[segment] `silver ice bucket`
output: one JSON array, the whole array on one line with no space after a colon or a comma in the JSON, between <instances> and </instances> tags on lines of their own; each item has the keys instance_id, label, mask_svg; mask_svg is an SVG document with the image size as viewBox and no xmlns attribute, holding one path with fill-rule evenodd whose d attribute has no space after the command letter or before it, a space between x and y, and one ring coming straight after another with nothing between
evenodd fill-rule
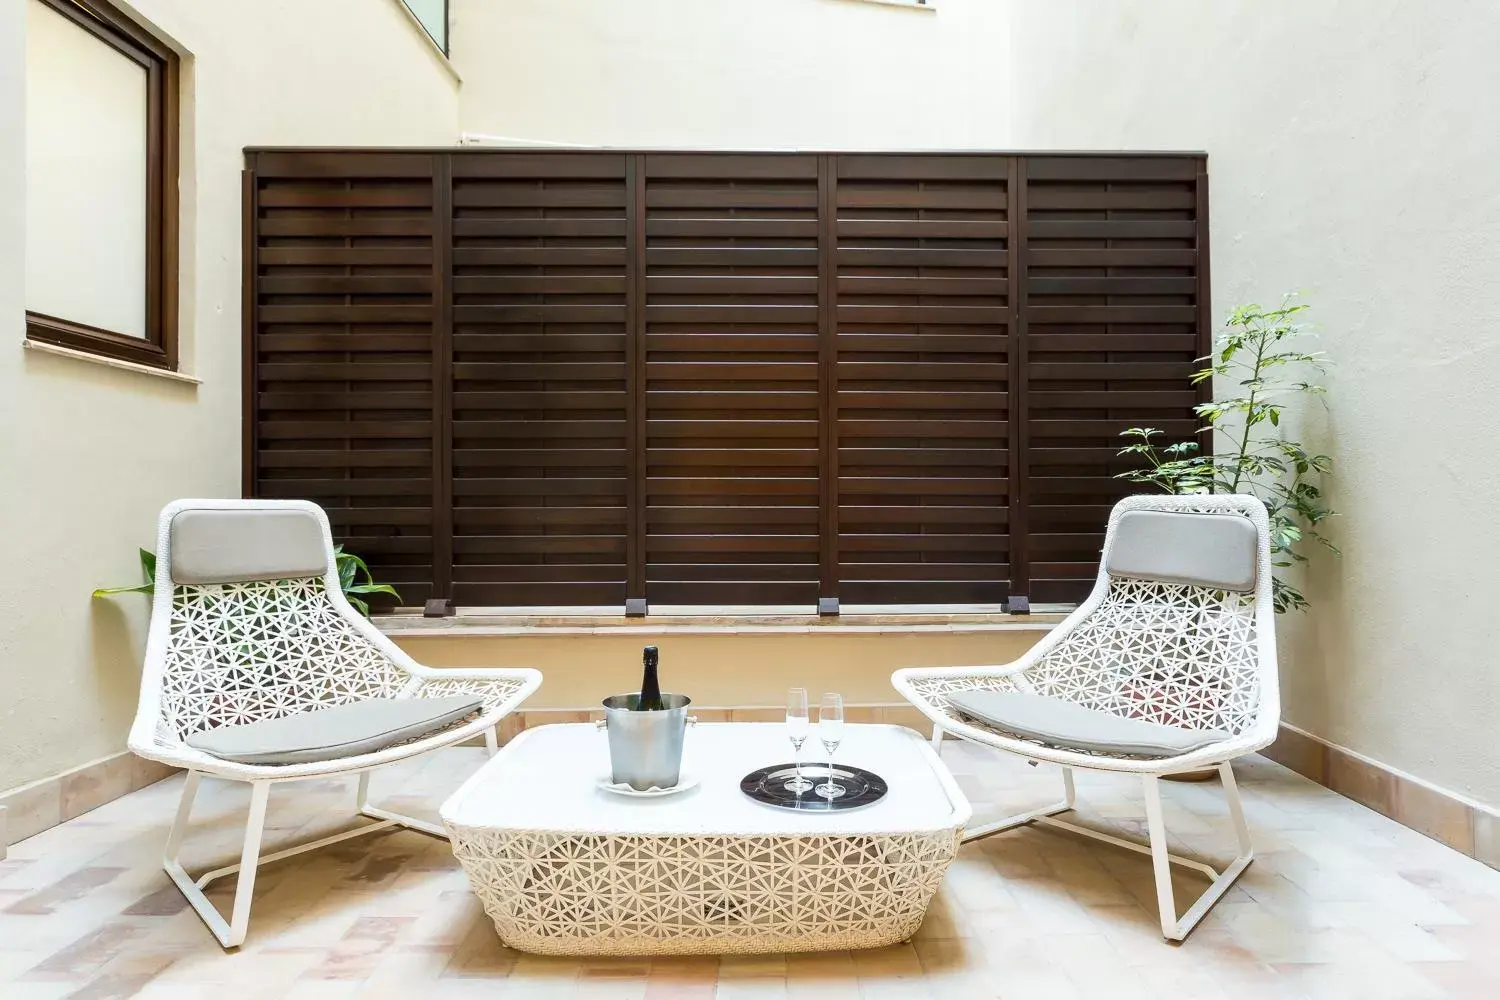
<instances>
[{"instance_id":1,"label":"silver ice bucket","mask_svg":"<svg viewBox=\"0 0 1500 1000\"><path fill-rule=\"evenodd\" d=\"M658 711L635 711L641 697L638 693L614 695L604 700L605 719L602 724L607 730L612 770L612 783L626 783L640 792L654 787L671 788L678 784L690 698L679 694L665 694L661 696L666 708Z\"/></svg>"}]
</instances>

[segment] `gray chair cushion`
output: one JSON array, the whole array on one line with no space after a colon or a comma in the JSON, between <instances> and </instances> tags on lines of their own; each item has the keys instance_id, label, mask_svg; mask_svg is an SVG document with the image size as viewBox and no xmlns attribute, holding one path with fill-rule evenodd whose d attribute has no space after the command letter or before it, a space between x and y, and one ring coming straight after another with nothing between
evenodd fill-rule
<instances>
[{"instance_id":1,"label":"gray chair cushion","mask_svg":"<svg viewBox=\"0 0 1500 1000\"><path fill-rule=\"evenodd\" d=\"M1137 719L1125 718L1054 698L1021 692L967 691L949 696L949 705L958 713L991 728L1024 739L1038 741L1048 746L1108 755L1136 757L1172 757L1230 739L1230 733L1217 730L1190 730Z\"/></svg>"},{"instance_id":2,"label":"gray chair cushion","mask_svg":"<svg viewBox=\"0 0 1500 1000\"><path fill-rule=\"evenodd\" d=\"M320 521L307 510L285 509L193 509L176 512L170 526L170 578L174 583L186 585L220 584L321 576L328 570L328 546Z\"/></svg>"},{"instance_id":3,"label":"gray chair cushion","mask_svg":"<svg viewBox=\"0 0 1500 1000\"><path fill-rule=\"evenodd\" d=\"M1121 515L1111 541L1106 570L1112 576L1247 593L1255 590L1259 557L1258 531L1252 521L1239 515L1133 510Z\"/></svg>"},{"instance_id":4,"label":"gray chair cushion","mask_svg":"<svg viewBox=\"0 0 1500 1000\"><path fill-rule=\"evenodd\" d=\"M186 739L187 745L223 759L247 764L282 765L328 761L373 752L439 730L482 708L481 699L463 695L436 698L372 699L255 722L199 732Z\"/></svg>"}]
</instances>

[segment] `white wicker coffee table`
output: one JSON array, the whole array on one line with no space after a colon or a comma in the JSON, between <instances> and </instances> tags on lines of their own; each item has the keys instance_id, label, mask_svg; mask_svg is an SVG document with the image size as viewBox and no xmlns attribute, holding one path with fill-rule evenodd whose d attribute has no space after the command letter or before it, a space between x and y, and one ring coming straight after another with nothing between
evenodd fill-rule
<instances>
[{"instance_id":1,"label":"white wicker coffee table","mask_svg":"<svg viewBox=\"0 0 1500 1000\"><path fill-rule=\"evenodd\" d=\"M884 799L860 809L830 813L794 812L752 802L739 790L739 780L752 770L790 760L791 747L780 724L720 724L689 727L682 773L701 782L690 791L655 799L624 798L595 787L609 770L606 736L591 725L550 725L521 733L444 803L441 812L456 854L505 945L529 952L558 955L724 954L880 947L904 940L916 932L954 854L971 811L968 802L926 740L907 728L849 724L837 760L881 774L890 786Z\"/></svg>"}]
</instances>

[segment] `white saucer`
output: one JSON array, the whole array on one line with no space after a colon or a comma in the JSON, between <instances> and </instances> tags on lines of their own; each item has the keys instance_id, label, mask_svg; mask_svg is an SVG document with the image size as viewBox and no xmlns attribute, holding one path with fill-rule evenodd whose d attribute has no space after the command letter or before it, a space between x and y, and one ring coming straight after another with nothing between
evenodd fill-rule
<instances>
[{"instance_id":1,"label":"white saucer","mask_svg":"<svg viewBox=\"0 0 1500 1000\"><path fill-rule=\"evenodd\" d=\"M678 784L669 788L654 787L644 791L637 790L624 783L616 784L611 781L609 776L599 778L597 784L600 789L623 797L634 798L654 798L668 796L689 790L697 786L699 782L698 778L685 774L680 776Z\"/></svg>"}]
</instances>

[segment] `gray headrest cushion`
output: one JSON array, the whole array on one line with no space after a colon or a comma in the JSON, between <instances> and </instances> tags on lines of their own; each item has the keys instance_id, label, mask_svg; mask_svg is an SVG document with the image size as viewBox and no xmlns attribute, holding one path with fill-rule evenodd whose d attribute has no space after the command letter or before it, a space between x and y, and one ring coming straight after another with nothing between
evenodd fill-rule
<instances>
[{"instance_id":1,"label":"gray headrest cushion","mask_svg":"<svg viewBox=\"0 0 1500 1000\"><path fill-rule=\"evenodd\" d=\"M307 510L283 509L194 509L180 511L173 517L170 528L171 580L178 584L195 585L229 583L321 576L328 570L324 535L319 520Z\"/></svg>"},{"instance_id":2,"label":"gray headrest cushion","mask_svg":"<svg viewBox=\"0 0 1500 1000\"><path fill-rule=\"evenodd\" d=\"M1132 509L1120 517L1112 539L1105 569L1112 576L1249 593L1256 589L1259 551L1257 528L1248 518L1231 514L1206 514Z\"/></svg>"}]
</instances>

